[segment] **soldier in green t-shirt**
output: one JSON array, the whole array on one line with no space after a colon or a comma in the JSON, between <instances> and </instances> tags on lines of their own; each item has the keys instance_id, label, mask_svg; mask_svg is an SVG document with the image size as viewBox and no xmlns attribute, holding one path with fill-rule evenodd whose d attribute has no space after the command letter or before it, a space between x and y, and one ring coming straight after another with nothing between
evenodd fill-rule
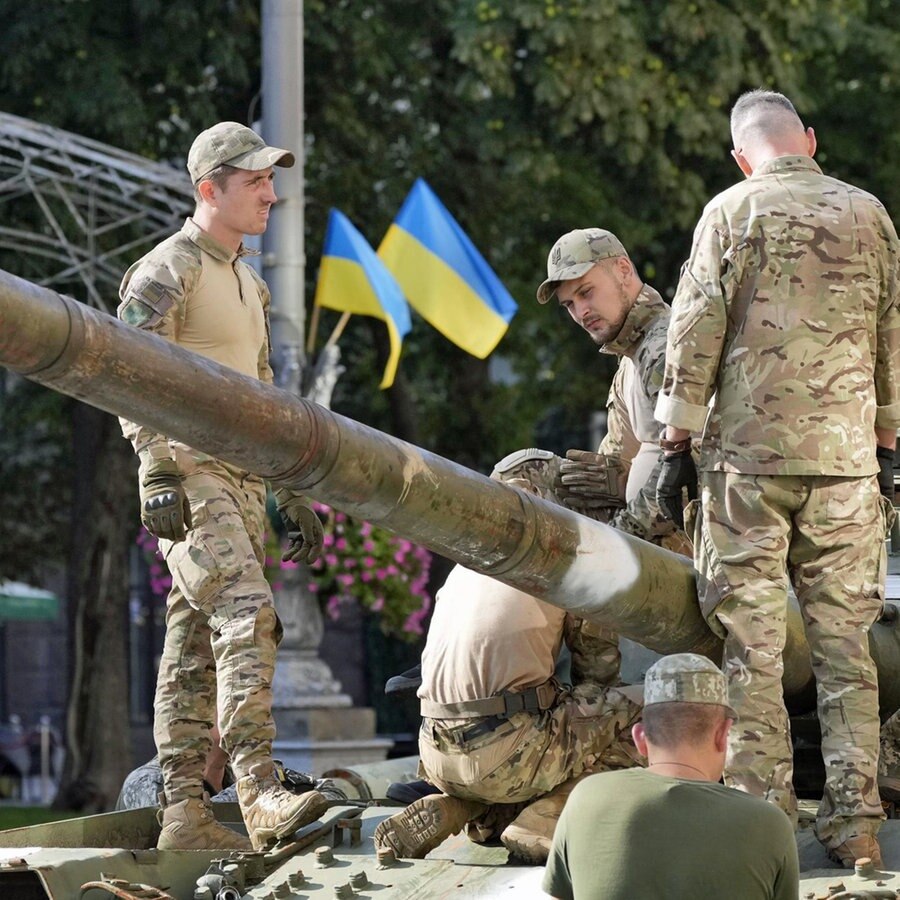
<instances>
[{"instance_id":1,"label":"soldier in green t-shirt","mask_svg":"<svg viewBox=\"0 0 900 900\"><path fill-rule=\"evenodd\" d=\"M615 900L664 897L668 900L727 897L731 900L796 900L799 892L799 862L791 822L784 813L761 799L717 784L723 771L729 730L735 715L729 704L725 677L708 658L688 653L663 657L648 670L645 681L643 718L631 731L638 750L648 758L648 766L589 776L575 787L557 825L543 883L544 891L561 900L576 898Z\"/></svg>"}]
</instances>

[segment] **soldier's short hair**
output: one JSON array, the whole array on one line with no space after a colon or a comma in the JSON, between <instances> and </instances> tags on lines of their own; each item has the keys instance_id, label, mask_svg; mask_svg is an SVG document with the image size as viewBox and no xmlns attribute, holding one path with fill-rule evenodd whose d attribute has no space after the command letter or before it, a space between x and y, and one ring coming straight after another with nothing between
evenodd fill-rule
<instances>
[{"instance_id":1,"label":"soldier's short hair","mask_svg":"<svg viewBox=\"0 0 900 900\"><path fill-rule=\"evenodd\" d=\"M725 707L703 703L672 702L655 704L645 707L642 714L642 719L646 740L657 748L668 749L701 744L707 737L729 714Z\"/></svg>"},{"instance_id":2,"label":"soldier's short hair","mask_svg":"<svg viewBox=\"0 0 900 900\"><path fill-rule=\"evenodd\" d=\"M199 203L201 200L201 196L199 192L199 184L205 181L210 181L222 191L226 190L229 179L235 174L241 171L240 169L227 164L222 164L212 170L201 178L197 185L194 185L193 191L195 202Z\"/></svg>"},{"instance_id":3,"label":"soldier's short hair","mask_svg":"<svg viewBox=\"0 0 900 900\"><path fill-rule=\"evenodd\" d=\"M786 130L803 129L803 124L792 102L783 94L771 90L757 89L742 94L732 108L730 121L732 137L735 148L738 149L755 138Z\"/></svg>"}]
</instances>

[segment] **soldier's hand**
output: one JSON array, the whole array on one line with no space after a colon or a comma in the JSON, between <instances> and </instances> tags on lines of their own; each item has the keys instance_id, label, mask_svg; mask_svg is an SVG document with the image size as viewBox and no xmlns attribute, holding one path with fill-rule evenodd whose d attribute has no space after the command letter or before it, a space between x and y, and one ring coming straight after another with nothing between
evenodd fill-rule
<instances>
[{"instance_id":1,"label":"soldier's hand","mask_svg":"<svg viewBox=\"0 0 900 900\"><path fill-rule=\"evenodd\" d=\"M188 531L191 527L191 514L190 505L182 485L181 478L174 460L168 459L155 460L145 473L140 489L141 520L145 528L152 534L159 538L177 542L184 540Z\"/></svg>"},{"instance_id":2,"label":"soldier's hand","mask_svg":"<svg viewBox=\"0 0 900 900\"><path fill-rule=\"evenodd\" d=\"M577 511L592 511L604 508L622 508L625 504L625 481L627 477L627 469L619 459L584 450L570 449L560 464L560 487L556 493L564 505Z\"/></svg>"},{"instance_id":3,"label":"soldier's hand","mask_svg":"<svg viewBox=\"0 0 900 900\"><path fill-rule=\"evenodd\" d=\"M282 557L283 561L311 563L317 559L321 552L324 540L324 530L319 517L303 497L285 488L280 488L274 492L278 508L287 529L290 542Z\"/></svg>"},{"instance_id":4,"label":"soldier's hand","mask_svg":"<svg viewBox=\"0 0 900 900\"><path fill-rule=\"evenodd\" d=\"M876 449L876 456L879 464L878 483L879 489L882 495L893 504L895 497L895 492L893 468L895 456L895 450L885 447L879 445Z\"/></svg>"},{"instance_id":5,"label":"soldier's hand","mask_svg":"<svg viewBox=\"0 0 900 900\"><path fill-rule=\"evenodd\" d=\"M656 499L662 513L676 524L680 529L684 528L682 489L687 488L689 499L697 499L697 471L689 448L681 451L663 454L656 489Z\"/></svg>"}]
</instances>

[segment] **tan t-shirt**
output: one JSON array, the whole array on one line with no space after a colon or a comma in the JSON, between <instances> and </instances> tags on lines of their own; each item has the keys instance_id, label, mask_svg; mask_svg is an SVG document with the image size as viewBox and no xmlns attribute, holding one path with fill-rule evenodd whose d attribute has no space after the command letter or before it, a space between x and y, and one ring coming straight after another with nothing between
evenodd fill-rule
<instances>
[{"instance_id":1,"label":"tan t-shirt","mask_svg":"<svg viewBox=\"0 0 900 900\"><path fill-rule=\"evenodd\" d=\"M422 684L418 691L419 698L439 703L451 703L484 698L541 684L552 675L562 641L565 612L500 582L457 565L437 594L436 606L422 658Z\"/></svg>"},{"instance_id":2,"label":"tan t-shirt","mask_svg":"<svg viewBox=\"0 0 900 900\"><path fill-rule=\"evenodd\" d=\"M124 276L120 291L119 318L251 377L271 383L272 373L269 363L269 340L267 319L270 300L266 284L242 258L248 252L243 249L236 253L225 247L197 226L192 219L187 219L183 228L130 267ZM121 419L123 431L139 452L155 444L165 444L166 439L144 427ZM193 454L192 448L182 447L185 452Z\"/></svg>"}]
</instances>

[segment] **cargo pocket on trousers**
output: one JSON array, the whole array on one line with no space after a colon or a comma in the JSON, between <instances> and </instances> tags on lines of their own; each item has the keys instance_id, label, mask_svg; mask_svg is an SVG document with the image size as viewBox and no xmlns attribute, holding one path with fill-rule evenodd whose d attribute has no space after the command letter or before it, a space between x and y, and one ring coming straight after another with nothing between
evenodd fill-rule
<instances>
[{"instance_id":1,"label":"cargo pocket on trousers","mask_svg":"<svg viewBox=\"0 0 900 900\"><path fill-rule=\"evenodd\" d=\"M197 523L192 522L192 528L185 540L172 544L165 559L173 580L191 606L209 616L212 611L212 599L220 589L222 580L215 555L209 548L205 539L199 535L196 529ZM208 519L207 507L200 507L205 512ZM195 512L192 506L192 517Z\"/></svg>"},{"instance_id":2,"label":"cargo pocket on trousers","mask_svg":"<svg viewBox=\"0 0 900 900\"><path fill-rule=\"evenodd\" d=\"M491 734L466 743L462 747L450 746L437 729L437 739L442 746L427 740L420 741L420 757L426 770L442 780L462 785L480 784L486 780L514 755L522 739L521 729L517 729L499 735Z\"/></svg>"},{"instance_id":3,"label":"cargo pocket on trousers","mask_svg":"<svg viewBox=\"0 0 900 900\"><path fill-rule=\"evenodd\" d=\"M693 534L695 553L695 567L698 601L701 613L713 632L724 639L725 631L716 617L716 612L732 593L732 588L724 574L717 552L703 524L701 501L695 499L688 506L697 505L694 513Z\"/></svg>"}]
</instances>

